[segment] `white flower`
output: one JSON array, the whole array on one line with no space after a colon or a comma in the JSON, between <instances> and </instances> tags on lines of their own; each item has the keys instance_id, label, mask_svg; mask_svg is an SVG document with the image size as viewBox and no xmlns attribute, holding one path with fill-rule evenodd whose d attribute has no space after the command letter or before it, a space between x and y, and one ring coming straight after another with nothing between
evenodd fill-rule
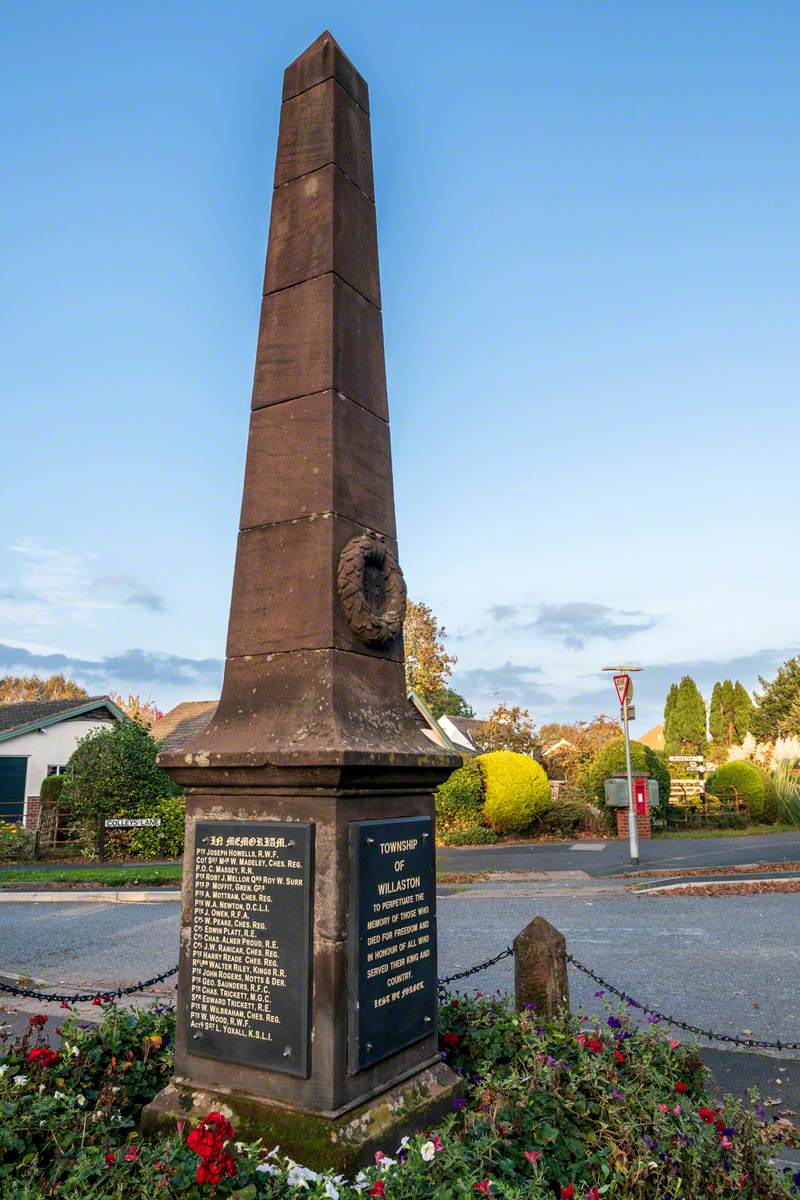
<instances>
[{"instance_id":1,"label":"white flower","mask_svg":"<svg viewBox=\"0 0 800 1200\"><path fill-rule=\"evenodd\" d=\"M76 1098L77 1104L81 1107L85 1106L87 1101L83 1094L79 1094Z\"/></svg>"},{"instance_id":2,"label":"white flower","mask_svg":"<svg viewBox=\"0 0 800 1200\"><path fill-rule=\"evenodd\" d=\"M79 1049L77 1045L72 1045L69 1051L74 1057L78 1057L80 1053Z\"/></svg>"},{"instance_id":3,"label":"white flower","mask_svg":"<svg viewBox=\"0 0 800 1200\"><path fill-rule=\"evenodd\" d=\"M17 1075L13 1077L13 1081L16 1085L20 1086L24 1086L27 1082L27 1075Z\"/></svg>"},{"instance_id":4,"label":"white flower","mask_svg":"<svg viewBox=\"0 0 800 1200\"><path fill-rule=\"evenodd\" d=\"M421 1146L420 1153L424 1162L432 1162L436 1152L434 1144L432 1141L428 1141Z\"/></svg>"},{"instance_id":5,"label":"white flower","mask_svg":"<svg viewBox=\"0 0 800 1200\"><path fill-rule=\"evenodd\" d=\"M325 1196L330 1200L339 1200L339 1192L332 1180L329 1179L325 1181Z\"/></svg>"},{"instance_id":6,"label":"white flower","mask_svg":"<svg viewBox=\"0 0 800 1200\"><path fill-rule=\"evenodd\" d=\"M0 1065L0 1075L4 1075L8 1070L8 1064L4 1064Z\"/></svg>"},{"instance_id":7,"label":"white flower","mask_svg":"<svg viewBox=\"0 0 800 1200\"><path fill-rule=\"evenodd\" d=\"M365 1173L363 1171L359 1171L352 1186L357 1192L361 1192L367 1187L368 1183Z\"/></svg>"},{"instance_id":8,"label":"white flower","mask_svg":"<svg viewBox=\"0 0 800 1200\"><path fill-rule=\"evenodd\" d=\"M307 1188L310 1182L315 1182L318 1178L317 1173L310 1169L290 1161L291 1163L286 1180L287 1184L291 1187L298 1187Z\"/></svg>"},{"instance_id":9,"label":"white flower","mask_svg":"<svg viewBox=\"0 0 800 1200\"><path fill-rule=\"evenodd\" d=\"M272 1150L267 1153L267 1158L273 1158L278 1156L280 1149L280 1145L275 1145Z\"/></svg>"},{"instance_id":10,"label":"white flower","mask_svg":"<svg viewBox=\"0 0 800 1200\"><path fill-rule=\"evenodd\" d=\"M53 1094L53 1099L60 1100L64 1098L65 1094L60 1091L55 1090Z\"/></svg>"},{"instance_id":11,"label":"white flower","mask_svg":"<svg viewBox=\"0 0 800 1200\"><path fill-rule=\"evenodd\" d=\"M273 1176L279 1173L279 1168L275 1164L263 1163L256 1167L256 1172L268 1175Z\"/></svg>"},{"instance_id":12,"label":"white flower","mask_svg":"<svg viewBox=\"0 0 800 1200\"><path fill-rule=\"evenodd\" d=\"M387 1171L392 1167L396 1165L396 1160L391 1158L385 1155L380 1161L379 1165L382 1170Z\"/></svg>"},{"instance_id":13,"label":"white flower","mask_svg":"<svg viewBox=\"0 0 800 1200\"><path fill-rule=\"evenodd\" d=\"M396 1153L398 1154L409 1146L410 1140L410 1136L403 1136L397 1149Z\"/></svg>"}]
</instances>

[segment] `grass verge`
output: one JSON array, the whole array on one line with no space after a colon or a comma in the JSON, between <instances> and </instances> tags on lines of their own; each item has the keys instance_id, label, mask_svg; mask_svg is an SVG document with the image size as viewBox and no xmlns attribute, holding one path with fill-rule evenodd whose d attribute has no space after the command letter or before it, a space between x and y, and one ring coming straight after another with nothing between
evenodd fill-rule
<instances>
[{"instance_id":1,"label":"grass verge","mask_svg":"<svg viewBox=\"0 0 800 1200\"><path fill-rule=\"evenodd\" d=\"M661 840L676 839L694 839L703 840L721 838L735 838L782 833L800 833L800 827L793 824L776 823L769 825L753 825L745 829L710 829L674 830L662 831L654 834L654 838Z\"/></svg>"},{"instance_id":2,"label":"grass verge","mask_svg":"<svg viewBox=\"0 0 800 1200\"><path fill-rule=\"evenodd\" d=\"M167 866L126 866L77 868L66 870L36 867L20 867L4 871L0 877L0 888L9 889L21 884L33 884L40 883L48 887L55 886L62 887L92 885L112 888L173 886L180 885L182 873L181 863Z\"/></svg>"}]
</instances>

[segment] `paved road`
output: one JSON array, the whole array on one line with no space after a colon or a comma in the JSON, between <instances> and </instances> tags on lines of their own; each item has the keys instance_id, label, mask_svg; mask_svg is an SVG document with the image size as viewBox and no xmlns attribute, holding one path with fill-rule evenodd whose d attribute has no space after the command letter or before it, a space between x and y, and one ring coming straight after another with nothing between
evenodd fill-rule
<instances>
[{"instance_id":1,"label":"paved road","mask_svg":"<svg viewBox=\"0 0 800 1200\"><path fill-rule=\"evenodd\" d=\"M518 870L555 871L582 869L595 877L630 869L627 842L617 840L601 841L568 843L568 842L465 848L442 848L437 850L437 869L441 871L473 872L491 870L514 871ZM725 866L800 860L800 832L736 838L692 839L654 839L640 843L640 870L692 867Z\"/></svg>"}]
</instances>

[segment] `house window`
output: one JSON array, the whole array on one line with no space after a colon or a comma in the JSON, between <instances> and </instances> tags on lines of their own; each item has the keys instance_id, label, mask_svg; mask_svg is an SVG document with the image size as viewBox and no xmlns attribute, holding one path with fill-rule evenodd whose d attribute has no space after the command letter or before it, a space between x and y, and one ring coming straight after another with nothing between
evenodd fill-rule
<instances>
[{"instance_id":1,"label":"house window","mask_svg":"<svg viewBox=\"0 0 800 1200\"><path fill-rule=\"evenodd\" d=\"M65 765L47 765L47 776L56 775L60 775L64 773L66 769Z\"/></svg>"}]
</instances>

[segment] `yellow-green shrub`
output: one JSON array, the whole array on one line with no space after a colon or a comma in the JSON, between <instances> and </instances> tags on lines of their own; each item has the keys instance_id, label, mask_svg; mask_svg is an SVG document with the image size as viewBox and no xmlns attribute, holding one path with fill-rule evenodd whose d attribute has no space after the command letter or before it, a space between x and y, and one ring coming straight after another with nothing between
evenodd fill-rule
<instances>
[{"instance_id":1,"label":"yellow-green shrub","mask_svg":"<svg viewBox=\"0 0 800 1200\"><path fill-rule=\"evenodd\" d=\"M550 808L551 802L550 786L544 769L529 756L501 749L482 755L476 760L483 776L485 797L482 820L498 833L522 833L529 829L540 816Z\"/></svg>"}]
</instances>

